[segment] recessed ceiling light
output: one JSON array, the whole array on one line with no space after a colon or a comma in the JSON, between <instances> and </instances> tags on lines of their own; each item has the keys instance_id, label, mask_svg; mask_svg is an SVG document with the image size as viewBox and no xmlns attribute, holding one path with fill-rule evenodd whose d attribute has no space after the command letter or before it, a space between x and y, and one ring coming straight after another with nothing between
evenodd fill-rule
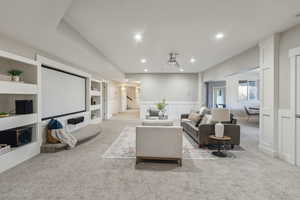
<instances>
[{"instance_id":1,"label":"recessed ceiling light","mask_svg":"<svg viewBox=\"0 0 300 200\"><path fill-rule=\"evenodd\" d=\"M192 57L190 60L191 63L193 63L197 60L196 59Z\"/></svg>"},{"instance_id":2,"label":"recessed ceiling light","mask_svg":"<svg viewBox=\"0 0 300 200\"><path fill-rule=\"evenodd\" d=\"M144 57L142 60L141 58L141 63L146 63L147 61Z\"/></svg>"},{"instance_id":3,"label":"recessed ceiling light","mask_svg":"<svg viewBox=\"0 0 300 200\"><path fill-rule=\"evenodd\" d=\"M224 33L217 33L215 36L216 39L223 39L224 37Z\"/></svg>"},{"instance_id":4,"label":"recessed ceiling light","mask_svg":"<svg viewBox=\"0 0 300 200\"><path fill-rule=\"evenodd\" d=\"M144 69L144 72L148 72L148 69Z\"/></svg>"},{"instance_id":5,"label":"recessed ceiling light","mask_svg":"<svg viewBox=\"0 0 300 200\"><path fill-rule=\"evenodd\" d=\"M140 33L136 33L134 36L135 41L137 42L141 42L143 38L142 34Z\"/></svg>"},{"instance_id":6,"label":"recessed ceiling light","mask_svg":"<svg viewBox=\"0 0 300 200\"><path fill-rule=\"evenodd\" d=\"M184 69L182 68L180 68L180 72L184 72Z\"/></svg>"}]
</instances>

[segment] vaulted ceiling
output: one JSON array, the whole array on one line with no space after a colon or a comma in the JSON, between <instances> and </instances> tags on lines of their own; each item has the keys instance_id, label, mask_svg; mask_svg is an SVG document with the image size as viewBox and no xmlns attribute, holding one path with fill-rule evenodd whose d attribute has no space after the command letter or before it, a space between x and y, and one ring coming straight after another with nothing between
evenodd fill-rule
<instances>
[{"instance_id":1,"label":"vaulted ceiling","mask_svg":"<svg viewBox=\"0 0 300 200\"><path fill-rule=\"evenodd\" d=\"M167 66L168 54L172 51L180 53L178 60L185 72L199 72L223 61L257 44L259 40L275 32L281 31L300 22L300 19L295 17L300 11L300 0L277 1L273 0L228 0L224 1L216 0L132 0L128 1L120 0L30 0L23 1L15 0L2 0L0 8L0 32L27 43L32 46L91 70L113 79L123 79L123 73L142 73L146 67L149 72L179 72L178 68ZM138 43L133 39L135 33L142 33L143 41ZM224 39L218 40L214 37L219 31L224 34ZM139 61L144 57L148 62L144 64ZM192 57L197 60L193 63L189 63Z\"/></svg>"}]
</instances>

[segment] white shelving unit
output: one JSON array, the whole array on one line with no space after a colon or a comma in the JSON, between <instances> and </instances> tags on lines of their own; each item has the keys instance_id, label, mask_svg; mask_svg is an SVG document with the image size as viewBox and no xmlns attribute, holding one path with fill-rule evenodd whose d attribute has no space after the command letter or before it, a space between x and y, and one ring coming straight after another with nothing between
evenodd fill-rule
<instances>
[{"instance_id":1,"label":"white shelving unit","mask_svg":"<svg viewBox=\"0 0 300 200\"><path fill-rule=\"evenodd\" d=\"M101 81L93 79L91 79L90 87L91 85L90 92L90 99L91 103L90 108L91 122L94 123L100 123L102 120L102 115L101 111L102 105L101 87Z\"/></svg>"},{"instance_id":2,"label":"white shelving unit","mask_svg":"<svg viewBox=\"0 0 300 200\"><path fill-rule=\"evenodd\" d=\"M0 112L7 112L11 114L7 117L0 118L0 131L21 127L28 126L32 127L32 141L28 144L14 148L9 152L0 156L0 173L21 163L31 158L40 153L40 146L41 144L39 134L40 123L39 114L40 86L40 67L37 61L0 50L0 74L7 74L7 71L14 69L23 71L22 77L22 82L2 81L0 79ZM14 115L15 100L24 100L22 99L33 100L34 113L30 114L18 115Z\"/></svg>"}]
</instances>

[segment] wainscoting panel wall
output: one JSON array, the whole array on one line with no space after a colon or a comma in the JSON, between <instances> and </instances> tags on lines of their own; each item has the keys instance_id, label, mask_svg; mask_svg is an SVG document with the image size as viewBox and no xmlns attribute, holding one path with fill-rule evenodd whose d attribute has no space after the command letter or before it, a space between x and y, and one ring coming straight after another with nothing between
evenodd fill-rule
<instances>
[{"instance_id":1,"label":"wainscoting panel wall","mask_svg":"<svg viewBox=\"0 0 300 200\"><path fill-rule=\"evenodd\" d=\"M279 143L278 154L279 158L288 162L292 164L295 164L295 135L292 130L292 115L290 110L284 109L280 109L278 115L279 121L279 133L278 131L279 137Z\"/></svg>"},{"instance_id":2,"label":"wainscoting panel wall","mask_svg":"<svg viewBox=\"0 0 300 200\"><path fill-rule=\"evenodd\" d=\"M265 40L260 43L260 68L261 66L260 74L261 86L260 90L261 94L261 102L260 125L260 130L259 145L260 149L266 153L270 154L272 156L276 156L278 149L278 137L277 128L278 102L278 60L277 60L279 35L274 35L269 38Z\"/></svg>"},{"instance_id":3,"label":"wainscoting panel wall","mask_svg":"<svg viewBox=\"0 0 300 200\"><path fill-rule=\"evenodd\" d=\"M166 109L167 109L167 114L169 119L174 120L179 120L181 114L190 113L191 110L198 110L199 108L199 103L195 101L174 101L170 102L167 102L168 105ZM141 101L140 104L140 117L141 119L145 119L147 112L148 109L152 107L156 107L156 104L159 102L149 101Z\"/></svg>"}]
</instances>

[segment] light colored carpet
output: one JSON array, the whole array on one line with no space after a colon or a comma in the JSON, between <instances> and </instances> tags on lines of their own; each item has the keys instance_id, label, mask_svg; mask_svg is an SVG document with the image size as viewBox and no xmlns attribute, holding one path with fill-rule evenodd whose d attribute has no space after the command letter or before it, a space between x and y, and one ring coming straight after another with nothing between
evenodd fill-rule
<instances>
[{"instance_id":1,"label":"light colored carpet","mask_svg":"<svg viewBox=\"0 0 300 200\"><path fill-rule=\"evenodd\" d=\"M195 160L184 160L183 166L179 168L176 164L160 163L141 163L136 167L134 159L103 159L102 155L119 136L125 126L136 126L140 122L132 120L127 121L122 117L121 121L116 116L114 120L106 121L102 124L103 128L102 134L72 150L49 154L41 154L30 160L12 169L0 174L0 200L7 200L135 200L238 200L300 200L300 169L279 160L271 158L258 151L257 143L258 131L256 124L243 124L242 129L242 146L246 148L244 152L236 152L237 159Z\"/></svg>"},{"instance_id":2,"label":"light colored carpet","mask_svg":"<svg viewBox=\"0 0 300 200\"><path fill-rule=\"evenodd\" d=\"M122 131L119 136L112 144L108 149L103 155L102 158L112 158L135 159L136 151L135 152L136 146L136 134L135 127L125 127ZM188 136L184 134L183 137L183 159L216 159L220 158L213 155L212 154L212 150L199 148L198 145L193 142ZM231 150L226 153L230 156L226 158L233 158L235 157L232 150Z\"/></svg>"}]
</instances>

